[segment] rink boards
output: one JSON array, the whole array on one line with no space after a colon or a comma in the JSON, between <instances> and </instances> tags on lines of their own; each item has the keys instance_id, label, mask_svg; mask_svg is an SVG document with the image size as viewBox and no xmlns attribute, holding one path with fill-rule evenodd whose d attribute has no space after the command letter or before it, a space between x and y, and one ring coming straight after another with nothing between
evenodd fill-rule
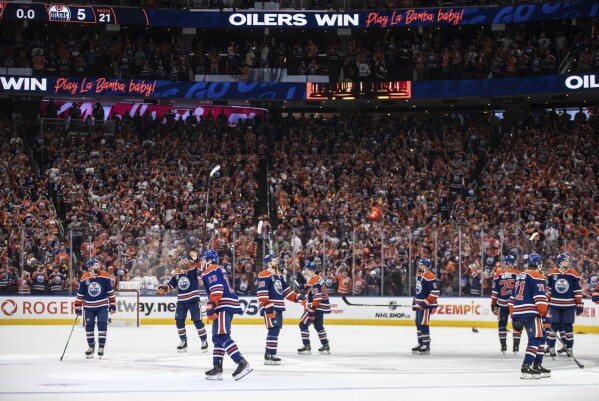
<instances>
[{"instance_id":1,"label":"rink boards","mask_svg":"<svg viewBox=\"0 0 599 401\"><path fill-rule=\"evenodd\" d=\"M415 316L410 306L412 299L407 297L349 297L351 303L370 305L366 306L347 305L340 297L330 297L331 313L325 317L327 324L354 325L413 325ZM62 296L2 296L0 300L0 325L39 324L73 324L74 315L74 297ZM440 299L439 306L434 312L430 320L432 326L496 327L497 319L491 312L489 298L444 297ZM140 324L173 324L176 304L176 296L141 296L138 304ZM589 300L584 300L585 306L583 315L576 318L575 329L578 332L599 333L599 305L594 304ZM254 297L240 297L244 313L235 317L235 324L263 324L263 320L258 311L258 300ZM117 317L135 320L135 298L120 296L117 300ZM298 322L303 310L301 304L287 303L284 318L286 324L293 324Z\"/></svg>"}]
</instances>

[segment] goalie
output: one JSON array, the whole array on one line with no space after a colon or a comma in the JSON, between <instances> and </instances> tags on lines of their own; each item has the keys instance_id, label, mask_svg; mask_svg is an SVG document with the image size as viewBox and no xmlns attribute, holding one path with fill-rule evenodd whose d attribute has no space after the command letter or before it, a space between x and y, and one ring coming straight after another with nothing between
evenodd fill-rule
<instances>
[{"instance_id":1,"label":"goalie","mask_svg":"<svg viewBox=\"0 0 599 401\"><path fill-rule=\"evenodd\" d=\"M178 268L167 284L162 284L158 286L157 293L163 295L176 288L178 292L178 299L175 314L175 319L176 325L180 339L180 343L177 349L178 353L187 352L187 338L185 324L185 320L189 311L192 320L196 328L201 341L201 348L202 352L207 352L208 348L207 335L204 324L201 319L200 298L199 282L200 274L199 269L195 267L191 268L188 257L182 257L179 261Z\"/></svg>"}]
</instances>

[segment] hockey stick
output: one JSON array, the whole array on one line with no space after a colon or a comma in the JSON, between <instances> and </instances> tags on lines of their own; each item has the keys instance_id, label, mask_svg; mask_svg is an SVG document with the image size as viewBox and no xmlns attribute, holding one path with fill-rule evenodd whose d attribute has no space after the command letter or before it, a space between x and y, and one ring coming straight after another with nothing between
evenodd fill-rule
<instances>
[{"instance_id":1,"label":"hockey stick","mask_svg":"<svg viewBox=\"0 0 599 401\"><path fill-rule=\"evenodd\" d=\"M69 343L74 329L77 324L79 316L77 314L73 325L71 330L66 344L62 355L60 358L60 361L62 361L67 349Z\"/></svg>"},{"instance_id":2,"label":"hockey stick","mask_svg":"<svg viewBox=\"0 0 599 401\"><path fill-rule=\"evenodd\" d=\"M391 301L387 304L370 304L352 303L348 300L346 295L342 295L341 297L346 304L350 306L372 307L388 307L392 309L403 307L404 308L412 308L412 305L399 305L394 303L396 302L392 301Z\"/></svg>"},{"instance_id":3,"label":"hockey stick","mask_svg":"<svg viewBox=\"0 0 599 401\"><path fill-rule=\"evenodd\" d=\"M565 346L561 339L552 328L548 327L547 330L552 333L560 344L565 350L569 357L572 358L577 365L580 369L584 369L584 365L578 362L576 358L574 357L569 348Z\"/></svg>"}]
</instances>

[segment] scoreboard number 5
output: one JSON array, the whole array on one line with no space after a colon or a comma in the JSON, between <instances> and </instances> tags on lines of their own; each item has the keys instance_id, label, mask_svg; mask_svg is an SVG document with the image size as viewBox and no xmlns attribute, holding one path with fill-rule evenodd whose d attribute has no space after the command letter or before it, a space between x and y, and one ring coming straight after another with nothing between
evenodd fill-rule
<instances>
[{"instance_id":1,"label":"scoreboard number 5","mask_svg":"<svg viewBox=\"0 0 599 401\"><path fill-rule=\"evenodd\" d=\"M85 10L83 9L78 9L77 15L77 19L81 21L85 20L86 18Z\"/></svg>"}]
</instances>

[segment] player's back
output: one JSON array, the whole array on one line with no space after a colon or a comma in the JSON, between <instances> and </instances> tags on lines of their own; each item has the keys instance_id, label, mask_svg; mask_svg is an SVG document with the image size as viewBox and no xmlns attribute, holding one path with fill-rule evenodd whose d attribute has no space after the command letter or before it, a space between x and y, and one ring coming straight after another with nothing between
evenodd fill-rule
<instances>
[{"instance_id":1,"label":"player's back","mask_svg":"<svg viewBox=\"0 0 599 401\"><path fill-rule=\"evenodd\" d=\"M225 270L220 265L212 264L205 269L201 277L208 296L211 300L218 299L216 310L215 312L226 311L239 314L243 312L238 298L234 291L231 287Z\"/></svg>"},{"instance_id":2,"label":"player's back","mask_svg":"<svg viewBox=\"0 0 599 401\"><path fill-rule=\"evenodd\" d=\"M306 285L308 301L313 304L317 303L314 309L315 309L324 313L330 313L330 304L328 294L326 290L325 280L322 276L316 275L311 277Z\"/></svg>"},{"instance_id":3,"label":"player's back","mask_svg":"<svg viewBox=\"0 0 599 401\"><path fill-rule=\"evenodd\" d=\"M528 270L517 275L512 296L510 300L513 306L513 317L523 319L536 317L540 315L544 315L547 309L547 301L545 280L542 274L535 270Z\"/></svg>"},{"instance_id":4,"label":"player's back","mask_svg":"<svg viewBox=\"0 0 599 401\"><path fill-rule=\"evenodd\" d=\"M492 298L497 298L497 306L504 307L508 307L515 283L516 277L520 272L514 269L511 269L506 271L505 270L496 275L494 279L494 286L492 292Z\"/></svg>"}]
</instances>

